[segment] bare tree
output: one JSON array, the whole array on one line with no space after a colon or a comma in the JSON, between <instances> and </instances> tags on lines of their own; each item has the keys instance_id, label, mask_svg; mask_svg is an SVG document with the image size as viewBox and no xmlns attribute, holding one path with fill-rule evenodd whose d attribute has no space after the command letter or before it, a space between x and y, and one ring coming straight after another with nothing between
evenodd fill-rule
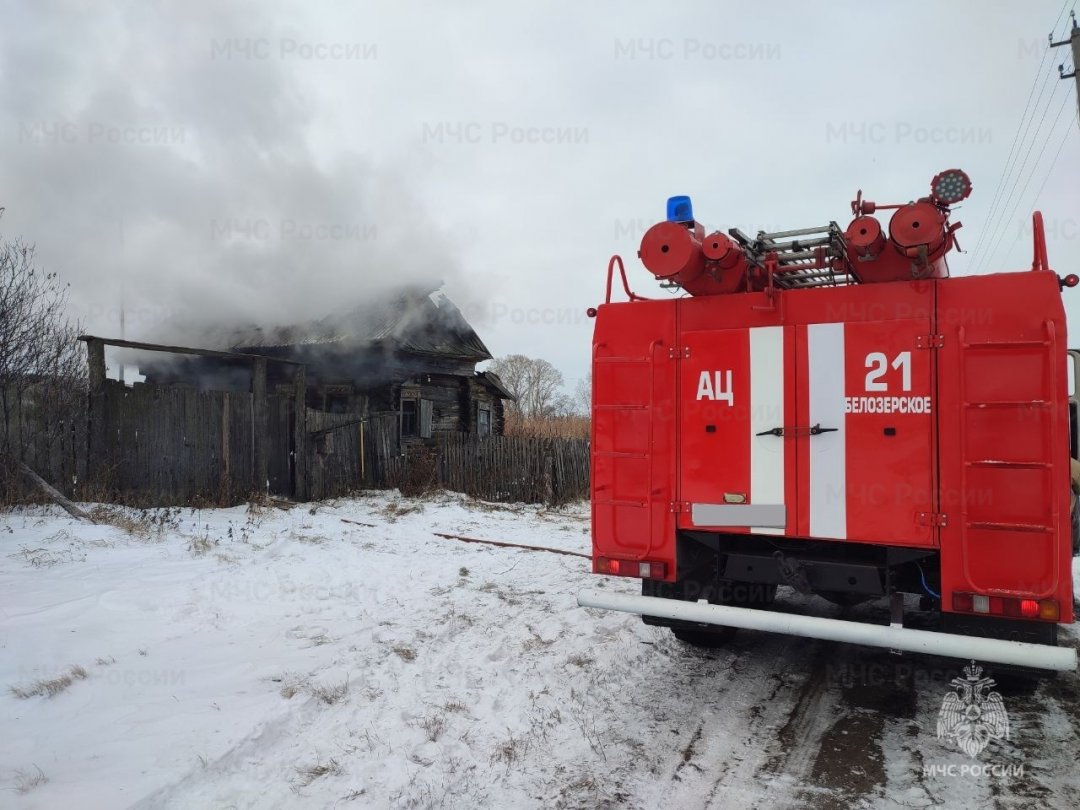
<instances>
[{"instance_id":1,"label":"bare tree","mask_svg":"<svg viewBox=\"0 0 1080 810\"><path fill-rule=\"evenodd\" d=\"M517 402L510 404L511 409L529 417L562 416L568 409L568 398L560 392L563 382L563 376L549 361L517 354L494 360L489 370L497 374L508 390L515 395Z\"/></svg>"},{"instance_id":2,"label":"bare tree","mask_svg":"<svg viewBox=\"0 0 1080 810\"><path fill-rule=\"evenodd\" d=\"M85 387L85 361L77 340L80 325L71 321L66 314L68 289L54 273L46 273L35 267L33 248L16 242L0 241L0 479L0 484L11 493L17 466L29 460L30 450L49 454L60 436L71 429L84 401Z\"/></svg>"},{"instance_id":3,"label":"bare tree","mask_svg":"<svg viewBox=\"0 0 1080 810\"><path fill-rule=\"evenodd\" d=\"M489 367L489 371L496 374L506 389L515 396L515 401L506 403L506 408L512 412L520 412L526 396L528 367L532 361L526 356L519 354L512 354L494 360Z\"/></svg>"},{"instance_id":4,"label":"bare tree","mask_svg":"<svg viewBox=\"0 0 1080 810\"><path fill-rule=\"evenodd\" d=\"M592 407L592 374L591 371L578 381L575 389L574 398L574 407L577 412L586 416L591 415Z\"/></svg>"},{"instance_id":5,"label":"bare tree","mask_svg":"<svg viewBox=\"0 0 1080 810\"><path fill-rule=\"evenodd\" d=\"M525 411L532 416L551 416L560 415L558 412L565 407L565 396L560 393L563 382L563 375L549 362L542 359L534 359L529 368Z\"/></svg>"}]
</instances>

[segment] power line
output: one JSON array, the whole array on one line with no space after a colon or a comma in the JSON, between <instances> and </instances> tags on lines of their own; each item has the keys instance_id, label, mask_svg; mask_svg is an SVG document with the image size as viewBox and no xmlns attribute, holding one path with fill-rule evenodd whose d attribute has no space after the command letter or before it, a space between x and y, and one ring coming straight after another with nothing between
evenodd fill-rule
<instances>
[{"instance_id":1,"label":"power line","mask_svg":"<svg viewBox=\"0 0 1080 810\"><path fill-rule=\"evenodd\" d=\"M1050 136L1049 131L1047 136L1032 167L1032 172L1028 174L1024 184L1016 198L1016 202L1009 211L1008 216L1003 219L994 238L991 251L987 253L986 264L992 265L993 258L995 258L1005 232L1004 228L1014 215L1027 188L1030 184L1034 171L1042 157L1049 142ZM1070 100L1068 94L1066 94L1051 127L1050 132L1054 131L1066 107ZM1016 179L1018 183L1031 151L1030 147L1021 168L1021 172ZM1036 139L1043 123L1041 119L1036 133ZM1049 108L1049 103L1043 115L1043 120ZM1012 198L1012 190L1008 198Z\"/></svg>"},{"instance_id":2,"label":"power line","mask_svg":"<svg viewBox=\"0 0 1080 810\"><path fill-rule=\"evenodd\" d=\"M977 263L975 272L979 271L986 263L989 249L994 244L994 240L999 228L1004 224L1004 215L1013 198L1033 148L1037 142L1047 115L1052 105L1057 86L1056 82L1038 118L1038 123L1030 141L1027 141L1027 133L1022 137L1027 144L1023 160L1014 164L1015 174L1010 173L1012 182L999 207L996 215L986 223L986 230L989 235L983 251ZM1033 117L1029 123L1028 130L1036 118Z\"/></svg>"},{"instance_id":3,"label":"power line","mask_svg":"<svg viewBox=\"0 0 1080 810\"><path fill-rule=\"evenodd\" d=\"M1035 160L1015 201L1005 215L1006 207L1013 198L1013 194L1026 167L1029 158L1052 102L1053 96L1049 99L1032 142L1029 146L1023 162L1003 207L995 230L991 230L991 238L976 271L992 265L1000 247L1007 228L1013 217L1043 155L1068 101L1066 94Z\"/></svg>"},{"instance_id":4,"label":"power line","mask_svg":"<svg viewBox=\"0 0 1080 810\"><path fill-rule=\"evenodd\" d=\"M985 262L985 251L980 254L980 250L987 242L987 234L993 234L993 226L996 214L1000 217L999 201L1003 207L1008 205L1009 199L1001 200L1001 192L1006 187L1015 167L1015 158L1019 158L1019 152L1016 148L1018 144L1026 141L1027 136L1052 73L1043 74L1043 68L1050 51L1048 46L1044 51L1035 75L1029 95L1015 135L989 211L984 221L985 225L981 230L972 253L973 266L979 266ZM1051 29L1055 30L1065 13L1069 0L1065 1ZM1044 78L1033 108L1031 100L1042 73ZM1032 115L1028 119L1029 108ZM1052 41L1052 33L1048 40ZM1046 103L1048 109L1050 101Z\"/></svg>"},{"instance_id":5,"label":"power line","mask_svg":"<svg viewBox=\"0 0 1080 810\"><path fill-rule=\"evenodd\" d=\"M985 247L989 246L996 228L1000 226L1004 212L1011 202L1022 172L1050 108L1058 85L1053 80L1053 74L1048 72L1039 91L1031 116L1028 120L1021 138L1021 149L1027 144L1023 163L1018 163L1021 150L1018 150L1012 167L1006 174L1005 185L1009 190L1002 198L994 216L988 217L984 231L989 234L988 241L983 243ZM1048 86L1053 87L1039 118L1039 122L1031 141L1028 143L1028 134L1036 118L1036 114L1041 105L1043 96ZM985 248L978 257L978 267L982 266L987 258ZM1008 186L1011 179L1012 185Z\"/></svg>"},{"instance_id":6,"label":"power line","mask_svg":"<svg viewBox=\"0 0 1080 810\"><path fill-rule=\"evenodd\" d=\"M987 223L991 220L996 210L1001 193L1004 188L1008 172L1013 160L1014 153L1030 107L1046 60L1050 53L1050 48L1046 47L1043 52L1042 58L1034 76L1025 107L1013 138L1003 171L997 183L990 208L986 218ZM983 229L980 233L972 253L973 258L978 255L979 249L983 242L987 230ZM1066 1L1053 26L1055 29L1060 20L1068 1Z\"/></svg>"},{"instance_id":7,"label":"power line","mask_svg":"<svg viewBox=\"0 0 1080 810\"><path fill-rule=\"evenodd\" d=\"M1069 135L1074 131L1071 125L1067 123L1061 140L1059 146L1038 190L1032 200L1029 212L1029 217L1034 211L1037 203L1050 177L1063 149L1065 143L1068 139ZM1020 234L1018 233L1006 258L1005 262L1006 266L1020 239Z\"/></svg>"}]
</instances>

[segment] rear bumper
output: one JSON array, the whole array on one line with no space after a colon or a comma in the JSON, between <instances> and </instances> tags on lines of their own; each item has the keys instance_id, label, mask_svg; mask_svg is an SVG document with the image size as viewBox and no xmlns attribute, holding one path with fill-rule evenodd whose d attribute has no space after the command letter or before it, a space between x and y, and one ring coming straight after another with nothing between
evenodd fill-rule
<instances>
[{"instance_id":1,"label":"rear bumper","mask_svg":"<svg viewBox=\"0 0 1080 810\"><path fill-rule=\"evenodd\" d=\"M675 620L771 632L920 653L1054 671L1074 671L1077 666L1077 651L1071 648L968 636L783 613L700 602L696 603L663 598L583 590L577 595L578 606L605 609Z\"/></svg>"}]
</instances>

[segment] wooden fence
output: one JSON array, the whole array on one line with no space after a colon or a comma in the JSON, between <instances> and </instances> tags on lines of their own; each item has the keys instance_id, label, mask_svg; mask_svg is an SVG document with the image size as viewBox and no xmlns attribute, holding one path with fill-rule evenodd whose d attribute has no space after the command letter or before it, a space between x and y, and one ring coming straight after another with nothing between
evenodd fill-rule
<instances>
[{"instance_id":1,"label":"wooden fence","mask_svg":"<svg viewBox=\"0 0 1080 810\"><path fill-rule=\"evenodd\" d=\"M319 500L340 495L362 488L367 485L364 436L364 420L360 414L332 414L308 409L307 418L309 462L308 467L311 500Z\"/></svg>"},{"instance_id":2,"label":"wooden fence","mask_svg":"<svg viewBox=\"0 0 1080 810\"><path fill-rule=\"evenodd\" d=\"M587 497L589 485L589 458L588 443L581 440L494 436L483 438L462 434L448 434L438 438L438 481L444 488L492 501L562 503Z\"/></svg>"},{"instance_id":3,"label":"wooden fence","mask_svg":"<svg viewBox=\"0 0 1080 810\"><path fill-rule=\"evenodd\" d=\"M200 500L218 503L233 502L249 495L254 489L253 405L251 393L200 391L191 386L137 384L130 386L107 380L90 418L101 421L88 466L92 487L125 502L161 505L185 504Z\"/></svg>"},{"instance_id":4,"label":"wooden fence","mask_svg":"<svg viewBox=\"0 0 1080 810\"><path fill-rule=\"evenodd\" d=\"M86 478L86 401L84 396L75 396L58 408L40 402L34 389L22 390L12 386L4 394L0 407L0 446L33 469L68 496L74 495L77 487ZM18 476L12 475L4 484L11 489L1 495L14 499L34 497L35 493Z\"/></svg>"},{"instance_id":5,"label":"wooden fence","mask_svg":"<svg viewBox=\"0 0 1080 810\"><path fill-rule=\"evenodd\" d=\"M58 430L45 430L44 416L28 406L20 409L7 431L25 447L24 460L58 489L72 497L150 505L179 505L202 501L219 504L240 502L258 490L307 501L335 497L366 488L417 490L439 487L493 501L561 503L589 496L589 449L586 441L438 433L433 440L400 442L397 414L334 414L305 409L303 435L297 441L294 397L292 393L265 394L265 480L259 481L256 439L260 419L253 392L201 391L186 385L132 384L106 380L89 399L90 407L80 406Z\"/></svg>"},{"instance_id":6,"label":"wooden fence","mask_svg":"<svg viewBox=\"0 0 1080 810\"><path fill-rule=\"evenodd\" d=\"M437 433L433 443L409 442L403 447L399 439L396 414L379 414L371 416L325 414L309 410L307 414L311 457L308 468L313 499L338 496L363 487L417 489L435 486L492 501L561 503L589 496L589 443L579 440L493 436L482 438L464 433Z\"/></svg>"}]
</instances>

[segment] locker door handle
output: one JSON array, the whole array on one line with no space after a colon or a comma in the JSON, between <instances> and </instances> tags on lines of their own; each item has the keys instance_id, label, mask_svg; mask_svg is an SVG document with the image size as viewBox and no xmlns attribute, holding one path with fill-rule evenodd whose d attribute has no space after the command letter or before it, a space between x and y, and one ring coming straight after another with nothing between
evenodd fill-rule
<instances>
[{"instance_id":1,"label":"locker door handle","mask_svg":"<svg viewBox=\"0 0 1080 810\"><path fill-rule=\"evenodd\" d=\"M757 436L773 435L778 437L807 435L812 436L828 432L835 432L840 429L834 428L824 428L817 424L809 427L778 427L757 433Z\"/></svg>"},{"instance_id":2,"label":"locker door handle","mask_svg":"<svg viewBox=\"0 0 1080 810\"><path fill-rule=\"evenodd\" d=\"M782 427L778 427L760 432L755 435L760 436L772 435L780 437L784 436L785 429Z\"/></svg>"}]
</instances>

